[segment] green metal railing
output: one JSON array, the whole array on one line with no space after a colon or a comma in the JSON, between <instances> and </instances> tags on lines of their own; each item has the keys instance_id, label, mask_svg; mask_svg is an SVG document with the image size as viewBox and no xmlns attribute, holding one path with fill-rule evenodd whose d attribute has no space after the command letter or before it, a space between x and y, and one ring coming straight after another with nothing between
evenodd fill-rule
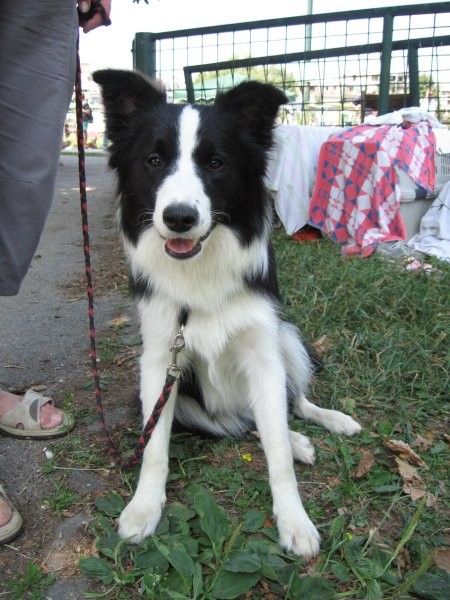
<instances>
[{"instance_id":1,"label":"green metal railing","mask_svg":"<svg viewBox=\"0 0 450 600\"><path fill-rule=\"evenodd\" d=\"M152 77L163 81L172 100L176 102L211 102L219 89L226 89L246 78L268 81L284 89L290 101L284 114L299 123L344 124L359 121L360 113L354 108L368 94L376 95L378 102L376 108L380 114L388 113L392 98L402 96L404 105L417 107L427 87L435 88L438 105L437 115L444 123L450 120L450 2L435 3L302 16L158 33L137 33L133 43L133 67Z\"/></svg>"}]
</instances>

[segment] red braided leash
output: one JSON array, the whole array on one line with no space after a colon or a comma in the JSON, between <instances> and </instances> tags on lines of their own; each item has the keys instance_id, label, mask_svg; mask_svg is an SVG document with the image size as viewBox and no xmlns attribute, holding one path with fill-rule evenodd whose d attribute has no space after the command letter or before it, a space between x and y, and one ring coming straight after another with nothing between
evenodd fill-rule
<instances>
[{"instance_id":1,"label":"red braided leash","mask_svg":"<svg viewBox=\"0 0 450 600\"><path fill-rule=\"evenodd\" d=\"M105 424L100 387L100 379L97 362L94 315L93 291L91 266L86 185L85 158L83 130L82 123L82 95L81 72L78 43L77 44L77 56L75 86L78 153L81 212L87 290L90 337L92 370L96 402L96 409L108 452L121 468L129 468L139 464L145 448L153 432L172 391L174 385L178 378L179 372L175 362L167 371L167 376L161 393L156 402L154 409L138 440L132 456L127 459L123 458L117 449ZM173 350L179 351L183 346L174 346ZM187 318L187 314L183 313L182 319ZM173 376L170 371L176 372Z\"/></svg>"}]
</instances>

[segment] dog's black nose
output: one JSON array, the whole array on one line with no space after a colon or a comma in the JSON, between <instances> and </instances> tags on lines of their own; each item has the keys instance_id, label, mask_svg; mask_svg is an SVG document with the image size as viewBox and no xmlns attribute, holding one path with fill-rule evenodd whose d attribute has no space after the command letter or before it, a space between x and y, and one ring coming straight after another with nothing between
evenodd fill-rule
<instances>
[{"instance_id":1,"label":"dog's black nose","mask_svg":"<svg viewBox=\"0 0 450 600\"><path fill-rule=\"evenodd\" d=\"M196 208L185 204L171 204L164 209L163 214L163 220L165 224L171 231L178 232L186 232L198 223L198 212Z\"/></svg>"}]
</instances>

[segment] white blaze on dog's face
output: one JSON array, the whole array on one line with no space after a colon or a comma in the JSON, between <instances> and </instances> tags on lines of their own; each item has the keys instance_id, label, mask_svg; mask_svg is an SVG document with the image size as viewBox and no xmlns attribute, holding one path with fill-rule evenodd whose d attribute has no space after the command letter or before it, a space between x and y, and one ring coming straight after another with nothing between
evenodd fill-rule
<instances>
[{"instance_id":1,"label":"white blaze on dog's face","mask_svg":"<svg viewBox=\"0 0 450 600\"><path fill-rule=\"evenodd\" d=\"M187 106L181 111L178 133L178 158L174 166L173 173L166 177L157 191L153 220L154 226L165 242L166 253L175 258L189 258L201 251L201 245L208 235L212 227L210 201L203 188L202 181L197 173L194 158L200 116L197 110Z\"/></svg>"}]
</instances>

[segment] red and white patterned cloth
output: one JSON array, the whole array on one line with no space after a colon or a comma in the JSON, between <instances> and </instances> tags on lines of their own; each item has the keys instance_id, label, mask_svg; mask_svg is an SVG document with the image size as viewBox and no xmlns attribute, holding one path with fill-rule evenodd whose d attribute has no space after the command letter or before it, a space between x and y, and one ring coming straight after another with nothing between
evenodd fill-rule
<instances>
[{"instance_id":1,"label":"red and white patterned cloth","mask_svg":"<svg viewBox=\"0 0 450 600\"><path fill-rule=\"evenodd\" d=\"M402 170L417 184L429 192L434 191L435 181L434 159L435 145L434 133L429 123L422 121L405 128L395 125L383 125L379 126L363 125L353 127L332 137L321 146L316 180L309 208L309 223L324 232L334 241L342 246L344 254L366 257L372 254L380 242L406 239L406 230L399 208L399 202L401 195L396 168Z\"/></svg>"}]
</instances>

